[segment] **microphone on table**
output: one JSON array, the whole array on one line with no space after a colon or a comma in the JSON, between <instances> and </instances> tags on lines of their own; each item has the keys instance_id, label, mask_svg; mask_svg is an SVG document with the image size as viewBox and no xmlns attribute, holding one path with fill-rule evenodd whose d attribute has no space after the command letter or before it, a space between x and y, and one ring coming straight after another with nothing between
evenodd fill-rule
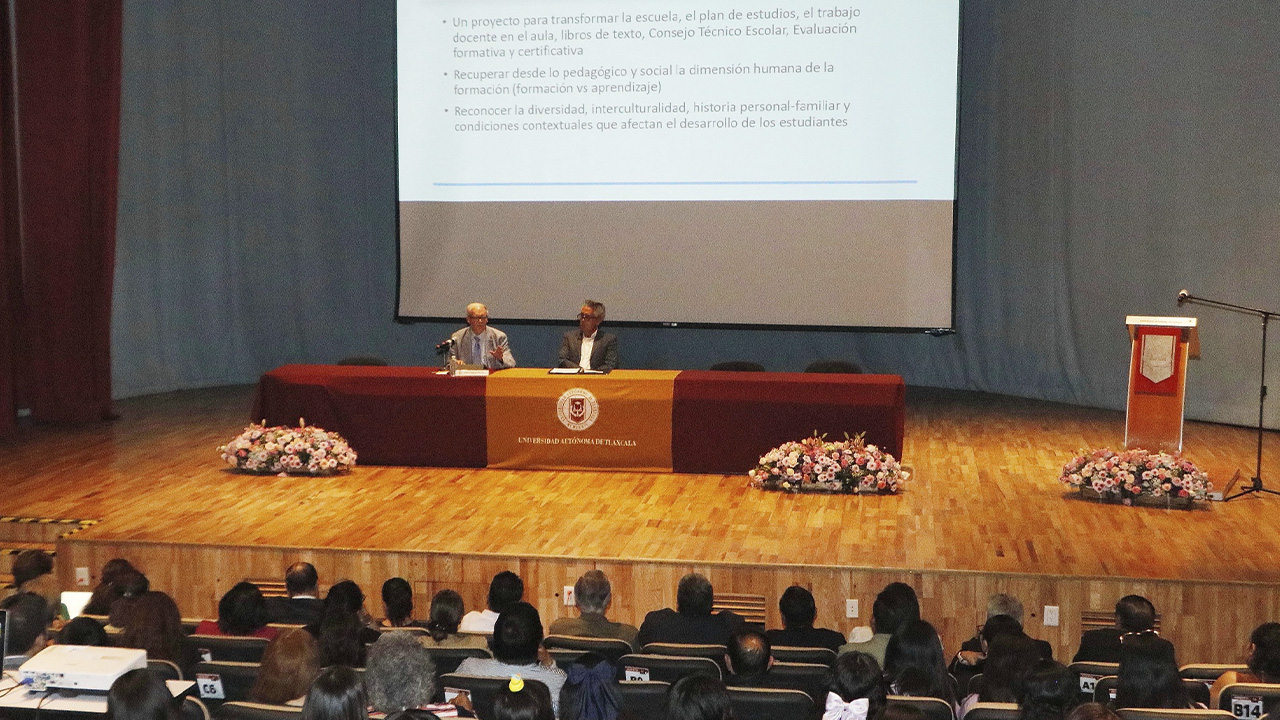
<instances>
[{"instance_id":1,"label":"microphone on table","mask_svg":"<svg viewBox=\"0 0 1280 720\"><path fill-rule=\"evenodd\" d=\"M451 337L435 345L435 351L437 355L442 355L446 353L452 345L454 341Z\"/></svg>"}]
</instances>

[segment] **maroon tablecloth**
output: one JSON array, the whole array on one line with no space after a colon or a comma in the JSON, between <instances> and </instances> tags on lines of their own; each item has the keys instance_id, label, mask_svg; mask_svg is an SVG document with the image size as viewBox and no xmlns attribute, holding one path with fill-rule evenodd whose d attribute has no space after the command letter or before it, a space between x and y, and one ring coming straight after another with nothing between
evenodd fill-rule
<instances>
[{"instance_id":1,"label":"maroon tablecloth","mask_svg":"<svg viewBox=\"0 0 1280 720\"><path fill-rule=\"evenodd\" d=\"M905 414L905 384L900 376L799 373L684 371L676 378L674 390L672 441L673 468L678 472L727 474L744 473L753 468L761 455L784 442L809 437L814 431L836 441L865 431L865 440L901 459Z\"/></svg>"},{"instance_id":2,"label":"maroon tablecloth","mask_svg":"<svg viewBox=\"0 0 1280 720\"><path fill-rule=\"evenodd\" d=\"M295 425L301 417L310 424L341 433L357 452L359 464L461 467L482 467L486 466L485 378L453 378L436 374L436 368L302 365L285 365L263 375L258 386L252 418L270 425Z\"/></svg>"},{"instance_id":3,"label":"maroon tablecloth","mask_svg":"<svg viewBox=\"0 0 1280 720\"><path fill-rule=\"evenodd\" d=\"M686 371L675 377L672 413L672 461L675 472L729 474L746 473L768 449L790 440L803 439L815 431L835 440L864 431L868 440L901 459L905 411L905 385L900 376ZM272 425L295 425L299 419L341 433L358 453L360 464L462 467L485 467L487 462L485 378L452 378L435 374L435 368L298 365L285 365L263 375L258 386L252 419ZM598 380L628 382L622 377L606 377Z\"/></svg>"}]
</instances>

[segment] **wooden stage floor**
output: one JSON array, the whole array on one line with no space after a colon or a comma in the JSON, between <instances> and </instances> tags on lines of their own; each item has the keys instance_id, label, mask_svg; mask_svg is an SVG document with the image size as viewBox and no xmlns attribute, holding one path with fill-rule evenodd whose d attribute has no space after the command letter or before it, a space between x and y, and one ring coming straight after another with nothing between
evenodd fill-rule
<instances>
[{"instance_id":1,"label":"wooden stage floor","mask_svg":"<svg viewBox=\"0 0 1280 720\"><path fill-rule=\"evenodd\" d=\"M193 612L209 612L220 593L242 577L270 577L301 549L365 555L328 570L379 584L390 573L421 574L420 597L450 583L462 584L470 606L479 600L494 568L519 562L549 597L587 566L606 567L622 592L615 611L634 621L672 598L675 579L690 566L705 570L734 588L770 596L792 582L809 582L827 607L843 607L842 597L871 599L887 578L917 582L930 613L948 616L940 624L947 642L964 638L978 620L959 608L980 608L988 592L1012 587L1029 605L1061 603L1064 625L1039 632L1065 653L1078 635L1080 611L1105 609L1135 586L1209 625L1179 628L1204 658L1225 656L1258 618L1280 620L1280 533L1274 532L1280 497L1254 496L1186 511L1099 504L1079 499L1057 483L1059 468L1079 449L1122 444L1123 414L1001 396L913 387L908 393L904 462L914 471L903 495L887 497L791 495L750 490L744 476L360 467L347 477L311 478L236 475L225 469L215 450L247 424L253 388L236 386L122 400L116 422L69 428L33 428L0 445L1 515L101 520L74 537L67 558L94 569L127 546L221 547L208 577L182 591ZM1252 475L1255 435L1248 429L1192 422L1186 428L1185 450L1221 486L1238 467ZM1267 434L1262 475L1280 483L1280 437ZM401 559L369 569L370 554L384 551ZM173 550L174 564L207 562ZM417 553L437 564L410 565L403 558ZM1223 603L1250 606L1218 619ZM284 549L255 561L249 550ZM557 610L551 597L540 600L544 613ZM454 557L477 558L466 570ZM226 548L246 548L238 561Z\"/></svg>"},{"instance_id":2,"label":"wooden stage floor","mask_svg":"<svg viewBox=\"0 0 1280 720\"><path fill-rule=\"evenodd\" d=\"M36 428L0 445L0 476L7 479L0 515L101 519L77 539L477 553L533 557L565 557L1026 573L1058 575L1280 582L1280 534L1255 530L1274 527L1280 497L1254 496L1186 511L1105 505L1079 499L1056 481L1059 468L1078 449L1122 444L1123 414L1010 397L916 388L909 391L904 462L915 471L903 495L888 497L793 495L749 490L744 476L363 467L344 477L312 478L237 475L226 470L214 450L247 423L252 388L234 387L180 392L121 401L119 421L64 429ZM1237 468L1252 476L1255 436L1249 429L1192 422L1186 428L1185 453L1208 470L1219 489ZM1269 432L1264 447L1264 477L1280 481L1280 438Z\"/></svg>"}]
</instances>

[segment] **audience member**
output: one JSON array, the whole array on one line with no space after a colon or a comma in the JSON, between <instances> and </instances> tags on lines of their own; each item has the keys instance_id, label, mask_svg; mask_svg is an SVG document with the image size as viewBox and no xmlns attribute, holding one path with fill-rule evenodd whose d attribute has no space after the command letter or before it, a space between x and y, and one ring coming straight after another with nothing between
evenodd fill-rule
<instances>
[{"instance_id":1,"label":"audience member","mask_svg":"<svg viewBox=\"0 0 1280 720\"><path fill-rule=\"evenodd\" d=\"M1020 713L1019 720L1062 720L1080 701L1079 676L1062 664L1051 660L1039 660L1034 663L1020 680L1016 698Z\"/></svg>"},{"instance_id":2,"label":"audience member","mask_svg":"<svg viewBox=\"0 0 1280 720\"><path fill-rule=\"evenodd\" d=\"M938 633L930 623L922 620L915 620L898 629L889 640L886 650L885 674L890 684L892 693L898 695L939 698L956 707L957 702L953 680L947 672L945 657Z\"/></svg>"},{"instance_id":3,"label":"audience member","mask_svg":"<svg viewBox=\"0 0 1280 720\"><path fill-rule=\"evenodd\" d=\"M178 665L185 677L194 677L194 666L199 660L197 651L189 642L183 627L179 610L170 596L160 591L148 591L133 599L123 619L122 632L116 643L120 646L145 650L149 659L167 660Z\"/></svg>"},{"instance_id":4,"label":"audience member","mask_svg":"<svg viewBox=\"0 0 1280 720\"><path fill-rule=\"evenodd\" d=\"M401 631L384 632L369 649L365 679L365 684L370 704L375 712L389 713L414 708L429 709L436 690L435 684L436 668L428 651L409 633Z\"/></svg>"},{"instance_id":5,"label":"audience member","mask_svg":"<svg viewBox=\"0 0 1280 720\"><path fill-rule=\"evenodd\" d=\"M983 665L986 652L986 645L994 635L983 636L992 620L1003 616L1002 624L992 629L997 632L1007 629L1024 634L1023 622L1024 614L1022 603L1012 596L1004 593L997 593L989 597L986 610L986 624L980 627L977 634L964 642L949 666L949 671L957 680L958 688L967 688L970 680L973 676L984 672ZM1048 642L1041 640L1033 640L1041 649L1042 656L1051 660L1053 656L1053 648Z\"/></svg>"},{"instance_id":6,"label":"audience member","mask_svg":"<svg viewBox=\"0 0 1280 720\"><path fill-rule=\"evenodd\" d=\"M457 669L457 673L494 677L503 677L519 673L523 678L538 680L548 687L557 714L560 691L566 677L565 673L556 666L549 656L540 657L543 629L538 611L530 603L516 602L507 606L499 616L494 628L492 647L495 658L465 658Z\"/></svg>"},{"instance_id":7,"label":"audience member","mask_svg":"<svg viewBox=\"0 0 1280 720\"><path fill-rule=\"evenodd\" d=\"M364 635L368 630L361 622L357 614L340 605L331 606L327 605L319 625L314 631L320 651L321 666L342 665L353 667L363 667L365 662L366 646L376 640L377 631L372 631L376 636L370 637Z\"/></svg>"},{"instance_id":8,"label":"audience member","mask_svg":"<svg viewBox=\"0 0 1280 720\"><path fill-rule=\"evenodd\" d=\"M414 605L412 587L408 581L399 577L393 577L384 582L381 589L381 594L384 607L384 619L379 623L383 627L415 627L421 625L412 618Z\"/></svg>"},{"instance_id":9,"label":"audience member","mask_svg":"<svg viewBox=\"0 0 1280 720\"><path fill-rule=\"evenodd\" d=\"M579 657L568 669L566 680L560 691L559 720L617 720L621 705L621 694L617 681L617 668L603 657L593 652L588 652Z\"/></svg>"},{"instance_id":10,"label":"audience member","mask_svg":"<svg viewBox=\"0 0 1280 720\"><path fill-rule=\"evenodd\" d=\"M979 643L976 650L963 650L957 653L948 669L957 682L959 688L968 688L970 680L979 673L985 673L986 662L991 644L997 636L1004 634L1025 636L1020 623L1010 615L997 614L988 618L984 625L980 628L977 638ZM1051 657L1051 647L1049 651Z\"/></svg>"},{"instance_id":11,"label":"audience member","mask_svg":"<svg viewBox=\"0 0 1280 720\"><path fill-rule=\"evenodd\" d=\"M826 697L822 720L877 720L885 707L887 693L881 668L872 656L866 653L855 651L839 655L833 666L831 685Z\"/></svg>"},{"instance_id":12,"label":"audience member","mask_svg":"<svg viewBox=\"0 0 1280 720\"><path fill-rule=\"evenodd\" d=\"M768 673L773 664L770 641L764 633L749 629L739 629L728 640L725 661L729 673L725 680L726 687L769 687Z\"/></svg>"},{"instance_id":13,"label":"audience member","mask_svg":"<svg viewBox=\"0 0 1280 720\"><path fill-rule=\"evenodd\" d=\"M605 615L611 604L611 583L601 570L590 570L582 575L574 584L575 602L580 617L567 617L558 619L551 624L547 634L620 639L630 644L634 650L639 650L636 641L638 630L634 625L609 621Z\"/></svg>"},{"instance_id":14,"label":"audience member","mask_svg":"<svg viewBox=\"0 0 1280 720\"><path fill-rule=\"evenodd\" d=\"M493 720L557 720L551 693L546 685L538 681L527 681L519 674L512 676L506 686L499 689L495 696L492 716Z\"/></svg>"},{"instance_id":15,"label":"audience member","mask_svg":"<svg viewBox=\"0 0 1280 720\"><path fill-rule=\"evenodd\" d=\"M836 652L844 642L844 636L834 630L814 627L816 616L816 604L812 593L804 587L794 585L786 588L779 601L779 608L783 623L783 628L766 631L772 646L805 647L827 648Z\"/></svg>"},{"instance_id":16,"label":"audience member","mask_svg":"<svg viewBox=\"0 0 1280 720\"><path fill-rule=\"evenodd\" d=\"M1173 645L1152 632L1125 635L1121 649L1114 704L1115 708L1165 708L1174 709L1191 707L1190 697L1181 679Z\"/></svg>"},{"instance_id":17,"label":"audience member","mask_svg":"<svg viewBox=\"0 0 1280 720\"><path fill-rule=\"evenodd\" d=\"M315 680L306 696L299 720L368 720L368 702L363 683L358 673L349 667L339 665L326 668Z\"/></svg>"},{"instance_id":18,"label":"audience member","mask_svg":"<svg viewBox=\"0 0 1280 720\"><path fill-rule=\"evenodd\" d=\"M487 597L487 606L486 610L469 612L463 617L460 627L461 632L482 633L492 633L498 617L505 608L523 599L524 589L522 580L515 572L503 571L495 575L491 582Z\"/></svg>"},{"instance_id":19,"label":"audience member","mask_svg":"<svg viewBox=\"0 0 1280 720\"><path fill-rule=\"evenodd\" d=\"M1120 598L1115 607L1115 627L1090 630L1083 633L1078 651L1073 658L1073 662L1119 662L1121 653L1121 637L1130 633L1140 633L1154 630L1156 611L1152 603L1144 597L1133 595Z\"/></svg>"},{"instance_id":20,"label":"audience member","mask_svg":"<svg viewBox=\"0 0 1280 720\"><path fill-rule=\"evenodd\" d=\"M1021 683L1027 672L1039 662L1051 660L1043 655L1043 651L1035 641L1019 631L994 634L987 647L981 692L976 696L976 700L984 702L1016 702Z\"/></svg>"},{"instance_id":21,"label":"audience member","mask_svg":"<svg viewBox=\"0 0 1280 720\"><path fill-rule=\"evenodd\" d=\"M66 623L59 632L56 640L57 644L66 645L105 647L112 644L102 624L92 617L79 616Z\"/></svg>"},{"instance_id":22,"label":"audience member","mask_svg":"<svg viewBox=\"0 0 1280 720\"><path fill-rule=\"evenodd\" d=\"M1229 684L1242 682L1280 684L1280 623L1268 622L1259 626L1251 633L1248 645L1245 650L1245 658L1248 668L1247 672L1228 671L1220 676L1210 688L1211 707L1217 707L1220 694L1223 688Z\"/></svg>"},{"instance_id":23,"label":"audience member","mask_svg":"<svg viewBox=\"0 0 1280 720\"><path fill-rule=\"evenodd\" d=\"M459 627L464 614L464 605L462 597L455 591L450 589L443 589L436 593L432 600L426 627L428 635L424 637L418 639L426 648L441 647L473 647L488 650L488 642L483 636L459 633Z\"/></svg>"},{"instance_id":24,"label":"audience member","mask_svg":"<svg viewBox=\"0 0 1280 720\"><path fill-rule=\"evenodd\" d=\"M726 686L720 679L701 675L690 675L679 680L672 687L668 697L667 720L733 720L734 716L729 695Z\"/></svg>"},{"instance_id":25,"label":"audience member","mask_svg":"<svg viewBox=\"0 0 1280 720\"><path fill-rule=\"evenodd\" d=\"M318 574L314 566L307 562L299 561L290 566L285 573L286 598L270 598L267 603L270 622L283 624L318 625L324 604L319 598Z\"/></svg>"},{"instance_id":26,"label":"audience member","mask_svg":"<svg viewBox=\"0 0 1280 720\"><path fill-rule=\"evenodd\" d=\"M689 573L680 580L677 589L677 609L666 608L649 612L640 626L636 642L642 647L653 642L711 644L726 645L730 637L743 623L743 618L727 610L713 614L714 590L710 580L698 573Z\"/></svg>"},{"instance_id":27,"label":"audience member","mask_svg":"<svg viewBox=\"0 0 1280 720\"><path fill-rule=\"evenodd\" d=\"M52 620L48 605L44 598L34 593L20 592L0 601L0 609L7 610L8 614L6 631L8 636L3 663L3 670L15 670L30 658L45 648L48 643L48 627Z\"/></svg>"},{"instance_id":28,"label":"audience member","mask_svg":"<svg viewBox=\"0 0 1280 720\"><path fill-rule=\"evenodd\" d=\"M857 651L871 654L883 668L885 664L887 647L890 637L906 624L920 619L919 603L915 592L909 585L899 582L889 583L877 596L872 607L872 627L873 635L867 640L854 641L851 633L851 642L838 648L839 653Z\"/></svg>"},{"instance_id":29,"label":"audience member","mask_svg":"<svg viewBox=\"0 0 1280 720\"><path fill-rule=\"evenodd\" d=\"M117 628L124 628L125 619L134 603L138 598L150 591L149 580L143 573L136 569L125 569L116 577L119 585L120 598L113 601L108 616L108 625Z\"/></svg>"},{"instance_id":30,"label":"audience member","mask_svg":"<svg viewBox=\"0 0 1280 720\"><path fill-rule=\"evenodd\" d=\"M285 704L301 706L312 683L321 671L319 644L312 634L301 628L283 630L276 638L269 642L264 652L254 684L249 692L250 701L272 704Z\"/></svg>"},{"instance_id":31,"label":"audience member","mask_svg":"<svg viewBox=\"0 0 1280 720\"><path fill-rule=\"evenodd\" d=\"M107 696L106 720L178 720L180 716L178 709L179 702L173 696L162 679L145 668L137 668L124 673L113 682Z\"/></svg>"},{"instance_id":32,"label":"audience member","mask_svg":"<svg viewBox=\"0 0 1280 720\"><path fill-rule=\"evenodd\" d=\"M14 556L11 565L12 583L7 594L11 595L21 592L29 592L44 598L49 607L52 616L66 618L66 612L61 608L60 591L56 578L53 574L53 556L41 549L26 549Z\"/></svg>"},{"instance_id":33,"label":"audience member","mask_svg":"<svg viewBox=\"0 0 1280 720\"><path fill-rule=\"evenodd\" d=\"M268 627L269 617L266 602L257 586L247 581L242 581L234 586L223 595L218 604L218 616L216 621L202 620L194 630L194 634L208 635L249 636L271 639L277 636L278 628Z\"/></svg>"},{"instance_id":34,"label":"audience member","mask_svg":"<svg viewBox=\"0 0 1280 720\"><path fill-rule=\"evenodd\" d=\"M89 615L108 616L115 601L123 597L120 580L126 572L138 572L127 559L116 558L106 562L100 573L99 583L94 589L82 612Z\"/></svg>"}]
</instances>

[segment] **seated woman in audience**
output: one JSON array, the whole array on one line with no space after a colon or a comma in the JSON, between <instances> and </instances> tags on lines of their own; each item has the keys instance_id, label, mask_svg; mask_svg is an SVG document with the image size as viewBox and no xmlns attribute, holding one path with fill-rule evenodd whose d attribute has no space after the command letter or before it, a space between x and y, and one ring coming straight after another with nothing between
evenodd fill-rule
<instances>
[{"instance_id":1,"label":"seated woman in audience","mask_svg":"<svg viewBox=\"0 0 1280 720\"><path fill-rule=\"evenodd\" d=\"M113 682L107 696L106 720L179 720L178 702L172 695L164 682L146 668L138 668L126 672Z\"/></svg>"},{"instance_id":2,"label":"seated woman in audience","mask_svg":"<svg viewBox=\"0 0 1280 720\"><path fill-rule=\"evenodd\" d=\"M103 625L91 617L80 616L73 619L64 625L58 634L56 642L61 645L70 645L104 647L112 645L109 639Z\"/></svg>"},{"instance_id":3,"label":"seated woman in audience","mask_svg":"<svg viewBox=\"0 0 1280 720\"><path fill-rule=\"evenodd\" d=\"M1017 697L1020 712L1019 720L1062 720L1080 701L1079 676L1062 664L1051 660L1040 660L1033 663L1020 682Z\"/></svg>"},{"instance_id":4,"label":"seated woman in audience","mask_svg":"<svg viewBox=\"0 0 1280 720\"><path fill-rule=\"evenodd\" d=\"M1102 704L1095 702L1089 702L1078 705L1066 715L1064 720L1120 720L1119 714Z\"/></svg>"},{"instance_id":5,"label":"seated woman in audience","mask_svg":"<svg viewBox=\"0 0 1280 720\"><path fill-rule=\"evenodd\" d=\"M301 706L312 683L321 671L319 646L314 636L300 628L284 630L268 644L263 655L255 682L249 692L249 698L255 702Z\"/></svg>"},{"instance_id":6,"label":"seated woman in audience","mask_svg":"<svg viewBox=\"0 0 1280 720\"><path fill-rule=\"evenodd\" d=\"M325 669L314 681L304 701L300 720L368 720L368 702L363 683L358 673L348 666L334 666Z\"/></svg>"},{"instance_id":7,"label":"seated woman in audience","mask_svg":"<svg viewBox=\"0 0 1280 720\"><path fill-rule=\"evenodd\" d=\"M916 620L906 624L890 639L886 648L885 672L892 694L921 697L934 697L948 702L954 709L957 704L954 682L948 672L940 638L935 628L928 621Z\"/></svg>"},{"instance_id":8,"label":"seated woman in audience","mask_svg":"<svg viewBox=\"0 0 1280 720\"><path fill-rule=\"evenodd\" d=\"M101 571L99 584L95 587L88 602L82 610L84 614L108 616L115 601L123 597L120 581L127 572L138 572L127 559L115 558L105 563Z\"/></svg>"},{"instance_id":9,"label":"seated woman in audience","mask_svg":"<svg viewBox=\"0 0 1280 720\"><path fill-rule=\"evenodd\" d=\"M268 627L268 612L266 602L257 586L244 580L232 587L220 600L218 606L218 617L216 621L204 620L197 625L194 633L204 635L246 636L273 639L278 635L278 628Z\"/></svg>"},{"instance_id":10,"label":"seated woman in audience","mask_svg":"<svg viewBox=\"0 0 1280 720\"><path fill-rule=\"evenodd\" d=\"M322 666L341 665L352 667L364 667L366 647L378 638L376 636L370 639L363 636L368 629L361 622L357 615L343 608L325 608L316 634Z\"/></svg>"},{"instance_id":11,"label":"seated woman in audience","mask_svg":"<svg viewBox=\"0 0 1280 720\"><path fill-rule=\"evenodd\" d=\"M961 718L975 702L990 702L1011 703L1016 702L1021 682L1027 671L1044 658L1040 644L1026 635L1018 628L1016 632L999 632L988 642L984 636L983 644L986 650L983 666L981 692L968 694L961 703L959 713Z\"/></svg>"},{"instance_id":12,"label":"seated woman in audience","mask_svg":"<svg viewBox=\"0 0 1280 720\"><path fill-rule=\"evenodd\" d=\"M419 627L420 623L412 619L413 607L414 609L412 588L407 580L397 577L393 577L384 582L381 591L385 612L385 617L380 623L380 627Z\"/></svg>"},{"instance_id":13,"label":"seated woman in audience","mask_svg":"<svg viewBox=\"0 0 1280 720\"><path fill-rule=\"evenodd\" d=\"M517 602L507 606L499 616L495 624L492 649L496 659L484 658L465 658L457 669L457 673L493 677L506 677L517 673L527 680L532 679L540 681L546 685L551 694L552 702L557 714L560 691L566 677L541 647L543 629L538 611L529 603Z\"/></svg>"},{"instance_id":14,"label":"seated woman in audience","mask_svg":"<svg viewBox=\"0 0 1280 720\"><path fill-rule=\"evenodd\" d=\"M839 655L832 669L831 686L825 700L825 707L822 720L875 720L880 717L885 707L887 694L883 674L876 660L869 654L856 651Z\"/></svg>"},{"instance_id":15,"label":"seated woman in audience","mask_svg":"<svg viewBox=\"0 0 1280 720\"><path fill-rule=\"evenodd\" d=\"M668 696L667 713L667 720L734 720L729 694L726 687L721 679L700 675L691 675L681 679L673 685Z\"/></svg>"},{"instance_id":16,"label":"seated woman in audience","mask_svg":"<svg viewBox=\"0 0 1280 720\"><path fill-rule=\"evenodd\" d=\"M117 628L124 628L127 615L131 610L135 600L150 590L148 578L137 569L125 569L117 576L116 584L120 597L112 601L108 616L108 625Z\"/></svg>"},{"instance_id":17,"label":"seated woman in audience","mask_svg":"<svg viewBox=\"0 0 1280 720\"><path fill-rule=\"evenodd\" d=\"M363 629L361 633L361 639L363 643L370 644L376 641L378 637L377 625L365 608L365 595L358 585L354 581L344 580L333 585L326 596L322 613L322 617L329 612L348 612L355 615Z\"/></svg>"},{"instance_id":18,"label":"seated woman in audience","mask_svg":"<svg viewBox=\"0 0 1280 720\"><path fill-rule=\"evenodd\" d=\"M1210 690L1211 706L1216 707L1222 689L1231 683L1280 683L1280 623L1271 622L1262 624L1252 632L1245 653L1245 657L1248 667L1248 672L1227 671L1215 681Z\"/></svg>"},{"instance_id":19,"label":"seated woman in audience","mask_svg":"<svg viewBox=\"0 0 1280 720\"><path fill-rule=\"evenodd\" d=\"M471 634L459 634L458 629L465 610L463 599L455 590L445 589L436 593L431 603L427 625L428 637L418 639L425 647L472 647L488 649L488 642L484 636Z\"/></svg>"},{"instance_id":20,"label":"seated woman in audience","mask_svg":"<svg viewBox=\"0 0 1280 720\"><path fill-rule=\"evenodd\" d=\"M197 651L188 641L177 606L167 594L157 591L148 591L133 599L123 620L122 632L117 642L118 646L145 650L149 659L168 660L178 665L185 677L194 677L194 666L199 660Z\"/></svg>"},{"instance_id":21,"label":"seated woman in audience","mask_svg":"<svg viewBox=\"0 0 1280 720\"><path fill-rule=\"evenodd\" d=\"M51 618L67 620L65 609L61 606L59 586L53 572L53 557L47 552L37 549L27 549L15 555L11 564L12 585L1 595L5 597L23 592L31 593L43 597L49 607Z\"/></svg>"},{"instance_id":22,"label":"seated woman in audience","mask_svg":"<svg viewBox=\"0 0 1280 720\"><path fill-rule=\"evenodd\" d=\"M579 657L568 669L566 680L560 691L559 720L617 720L621 706L621 695L617 680L617 668L598 653L588 652Z\"/></svg>"},{"instance_id":23,"label":"seated woman in audience","mask_svg":"<svg viewBox=\"0 0 1280 720\"><path fill-rule=\"evenodd\" d=\"M385 633L370 647L364 681L370 704L375 712L390 713L413 709L427 710L441 717L457 716L456 708L446 704L431 704L436 692L436 668L428 651L408 632L393 631Z\"/></svg>"},{"instance_id":24,"label":"seated woman in audience","mask_svg":"<svg viewBox=\"0 0 1280 720\"><path fill-rule=\"evenodd\" d=\"M527 682L518 674L512 676L508 684L498 690L494 700L492 720L556 720L556 715L553 710L552 699L547 687L539 682Z\"/></svg>"},{"instance_id":25,"label":"seated woman in audience","mask_svg":"<svg viewBox=\"0 0 1280 720\"><path fill-rule=\"evenodd\" d=\"M1127 635L1123 638L1117 675L1116 697L1113 704L1115 708L1153 708L1176 709L1193 707L1188 693L1181 680L1172 644L1152 632Z\"/></svg>"}]
</instances>

